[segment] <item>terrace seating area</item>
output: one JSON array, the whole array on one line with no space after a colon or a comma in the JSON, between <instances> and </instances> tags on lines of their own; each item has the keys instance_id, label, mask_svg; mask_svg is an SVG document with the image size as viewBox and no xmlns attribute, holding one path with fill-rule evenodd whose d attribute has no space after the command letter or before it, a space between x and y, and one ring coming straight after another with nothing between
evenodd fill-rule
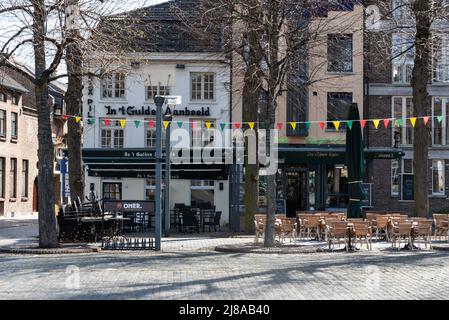
<instances>
[{"instance_id":1,"label":"terrace seating area","mask_svg":"<svg viewBox=\"0 0 449 320\"><path fill-rule=\"evenodd\" d=\"M220 224L221 220L222 212L216 210L215 206L207 204L201 204L197 206L191 206L180 203L176 203L173 210L171 210L170 217L170 225L172 230L176 230L183 233L190 232L195 232L199 233L200 231L205 232L207 226L207 231L212 231L212 228L215 232L221 230Z\"/></svg>"},{"instance_id":2,"label":"terrace seating area","mask_svg":"<svg viewBox=\"0 0 449 320\"><path fill-rule=\"evenodd\" d=\"M274 222L275 228L275 239L281 243L285 243L288 237L290 243L294 243L298 240L303 241L324 241L329 245L329 249L334 250L335 246L343 244L347 250L353 248L366 246L367 250L372 250L372 241L390 243L393 249L407 248L413 250L423 247L430 248L433 241L449 241L449 214L434 214L432 219L417 217L411 217L403 212L391 212L387 211L381 212L365 212L365 218L350 219L344 212L330 212L318 211L304 212L300 211L295 218L287 218L282 215L276 215ZM257 214L255 218L255 243L259 242L265 233L267 222L266 214Z\"/></svg>"}]
</instances>

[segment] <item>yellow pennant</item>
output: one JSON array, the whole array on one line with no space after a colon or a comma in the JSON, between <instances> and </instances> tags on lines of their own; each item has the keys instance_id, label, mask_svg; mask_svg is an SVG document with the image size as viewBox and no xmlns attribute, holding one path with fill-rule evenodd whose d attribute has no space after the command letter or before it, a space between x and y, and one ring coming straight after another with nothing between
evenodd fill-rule
<instances>
[{"instance_id":1,"label":"yellow pennant","mask_svg":"<svg viewBox=\"0 0 449 320\"><path fill-rule=\"evenodd\" d=\"M337 131L339 130L340 125L340 121L333 121L333 123Z\"/></svg>"},{"instance_id":2,"label":"yellow pennant","mask_svg":"<svg viewBox=\"0 0 449 320\"><path fill-rule=\"evenodd\" d=\"M251 130L252 129L253 129L255 125L255 122L248 122L248 124Z\"/></svg>"},{"instance_id":3,"label":"yellow pennant","mask_svg":"<svg viewBox=\"0 0 449 320\"><path fill-rule=\"evenodd\" d=\"M373 120L373 124L374 124L376 131L378 129L380 122L380 120Z\"/></svg>"},{"instance_id":4,"label":"yellow pennant","mask_svg":"<svg viewBox=\"0 0 449 320\"><path fill-rule=\"evenodd\" d=\"M163 125L166 130L167 128L170 123L169 121L163 121Z\"/></svg>"},{"instance_id":5,"label":"yellow pennant","mask_svg":"<svg viewBox=\"0 0 449 320\"><path fill-rule=\"evenodd\" d=\"M413 117L415 118L410 118L410 121L412 125L412 127L415 127L415 123L416 125L417 118Z\"/></svg>"},{"instance_id":6,"label":"yellow pennant","mask_svg":"<svg viewBox=\"0 0 449 320\"><path fill-rule=\"evenodd\" d=\"M211 125L211 121L210 123L209 121L205 123L206 128L209 129L210 129L212 124Z\"/></svg>"},{"instance_id":7,"label":"yellow pennant","mask_svg":"<svg viewBox=\"0 0 449 320\"><path fill-rule=\"evenodd\" d=\"M81 117L75 117L76 123L79 123L81 121Z\"/></svg>"},{"instance_id":8,"label":"yellow pennant","mask_svg":"<svg viewBox=\"0 0 449 320\"><path fill-rule=\"evenodd\" d=\"M120 120L119 123L120 121L120 125L123 129L124 128L126 124L126 120Z\"/></svg>"},{"instance_id":9,"label":"yellow pennant","mask_svg":"<svg viewBox=\"0 0 449 320\"><path fill-rule=\"evenodd\" d=\"M290 122L290 124L293 130L296 130L297 124L296 122Z\"/></svg>"}]
</instances>

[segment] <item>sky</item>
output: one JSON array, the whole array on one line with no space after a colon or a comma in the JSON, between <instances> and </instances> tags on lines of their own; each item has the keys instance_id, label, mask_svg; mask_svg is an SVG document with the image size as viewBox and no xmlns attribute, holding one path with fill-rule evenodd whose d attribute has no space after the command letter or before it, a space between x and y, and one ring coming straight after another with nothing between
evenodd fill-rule
<instances>
[{"instance_id":1,"label":"sky","mask_svg":"<svg viewBox=\"0 0 449 320\"><path fill-rule=\"evenodd\" d=\"M119 8L113 13L117 13L125 11L131 10L142 7L149 6L169 1L167 0L107 0L104 2L112 8ZM0 20L0 28L3 32L3 35L0 35L0 49L3 45L8 39L11 34L14 34L17 29L17 18L12 17L9 19L5 19L3 16ZM16 52L15 59L24 64L28 66L33 70L34 70L32 55L33 50L31 46L27 46L21 50ZM58 69L58 73L64 73L65 69L65 65L63 62ZM2 6L6 7L9 0L0 0L0 9ZM66 82L63 77L60 81ZM20 19L24 19L23 15Z\"/></svg>"}]
</instances>

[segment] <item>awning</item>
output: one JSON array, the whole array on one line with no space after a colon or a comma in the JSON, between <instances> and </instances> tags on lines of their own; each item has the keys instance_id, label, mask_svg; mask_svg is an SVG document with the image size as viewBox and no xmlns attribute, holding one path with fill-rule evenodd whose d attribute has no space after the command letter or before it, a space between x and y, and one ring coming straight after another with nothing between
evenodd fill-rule
<instances>
[{"instance_id":1,"label":"awning","mask_svg":"<svg viewBox=\"0 0 449 320\"><path fill-rule=\"evenodd\" d=\"M308 146L280 145L278 155L281 162L288 164L346 164L345 145ZM401 159L405 154L402 149L392 148L369 148L371 149L364 149L365 159Z\"/></svg>"}]
</instances>

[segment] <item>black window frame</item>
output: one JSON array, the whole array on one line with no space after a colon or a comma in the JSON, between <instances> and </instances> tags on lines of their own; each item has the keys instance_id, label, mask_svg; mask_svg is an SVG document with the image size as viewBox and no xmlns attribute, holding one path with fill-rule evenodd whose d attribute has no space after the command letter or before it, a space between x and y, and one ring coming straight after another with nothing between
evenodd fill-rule
<instances>
[{"instance_id":1,"label":"black window frame","mask_svg":"<svg viewBox=\"0 0 449 320\"><path fill-rule=\"evenodd\" d=\"M353 34L348 34L345 33L341 34L328 34L327 45L327 72L336 73L350 73L354 72L354 56L353 58L354 43ZM350 40L350 68L348 69L345 68L345 63L349 63L349 59L346 61L342 59L347 50L346 46L347 45L343 46L344 41ZM344 58L349 58L348 56Z\"/></svg>"},{"instance_id":2,"label":"black window frame","mask_svg":"<svg viewBox=\"0 0 449 320\"><path fill-rule=\"evenodd\" d=\"M10 171L9 169L10 175L10 198L12 199L16 199L17 197L17 158L11 158L10 161ZM14 162L14 166L13 164ZM12 178L12 182L11 180Z\"/></svg>"},{"instance_id":3,"label":"black window frame","mask_svg":"<svg viewBox=\"0 0 449 320\"><path fill-rule=\"evenodd\" d=\"M18 124L19 116L17 112L11 112L11 139L17 140L18 138Z\"/></svg>"},{"instance_id":4,"label":"black window frame","mask_svg":"<svg viewBox=\"0 0 449 320\"><path fill-rule=\"evenodd\" d=\"M327 125L327 130L331 130L336 131L333 121L342 121L347 120L348 112L349 112L349 108L353 102L353 93L351 92L328 92L327 95L327 105L326 109ZM347 99L346 103L348 103L346 112L341 112L342 116L340 118L339 114L335 113L337 116L333 118L329 118L330 104L330 99L338 99L342 101L346 99ZM343 131L346 130L346 126L347 126L345 122L341 122L340 126L339 131ZM333 104L334 108L335 106L340 107L335 104Z\"/></svg>"},{"instance_id":5,"label":"black window frame","mask_svg":"<svg viewBox=\"0 0 449 320\"><path fill-rule=\"evenodd\" d=\"M5 198L5 194L6 178L6 158L4 157L0 157L0 198Z\"/></svg>"}]
</instances>

